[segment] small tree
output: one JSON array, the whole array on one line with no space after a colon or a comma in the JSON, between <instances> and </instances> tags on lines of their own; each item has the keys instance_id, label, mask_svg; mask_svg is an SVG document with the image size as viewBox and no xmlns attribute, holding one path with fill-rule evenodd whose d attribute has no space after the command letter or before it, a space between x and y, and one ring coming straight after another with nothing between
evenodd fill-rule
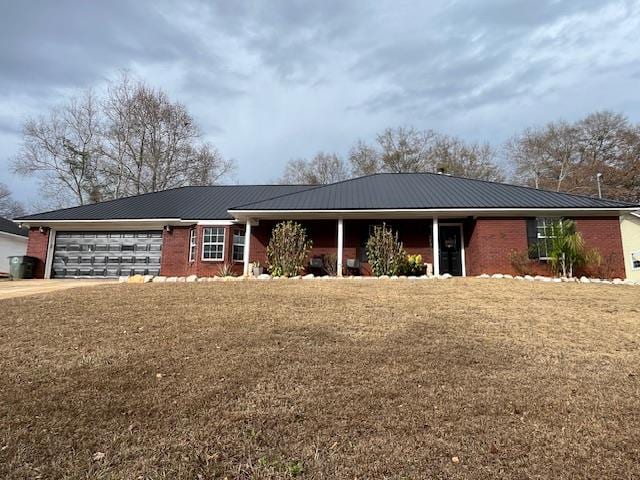
<instances>
[{"instance_id":1,"label":"small tree","mask_svg":"<svg viewBox=\"0 0 640 480\"><path fill-rule=\"evenodd\" d=\"M367 242L366 249L369 263L373 272L376 276L387 275L396 275L403 266L406 261L406 253L401 242L398 239L398 234L389 227L388 228L384 222L382 226L375 226L372 233Z\"/></svg>"},{"instance_id":2,"label":"small tree","mask_svg":"<svg viewBox=\"0 0 640 480\"><path fill-rule=\"evenodd\" d=\"M576 231L576 226L575 221L569 220L559 220L550 224L547 228L546 236L551 239L550 246L550 250L548 254L551 267L555 274L559 274L565 277L572 277L576 269L592 263L600 263L601 259L599 253L595 250L589 250L585 249L584 241L582 235Z\"/></svg>"},{"instance_id":3,"label":"small tree","mask_svg":"<svg viewBox=\"0 0 640 480\"><path fill-rule=\"evenodd\" d=\"M272 231L271 238L267 250L268 269L272 276L294 276L299 274L304 270L308 254L312 246L312 241L308 239L304 227L298 223L291 221L285 221L277 224Z\"/></svg>"}]
</instances>

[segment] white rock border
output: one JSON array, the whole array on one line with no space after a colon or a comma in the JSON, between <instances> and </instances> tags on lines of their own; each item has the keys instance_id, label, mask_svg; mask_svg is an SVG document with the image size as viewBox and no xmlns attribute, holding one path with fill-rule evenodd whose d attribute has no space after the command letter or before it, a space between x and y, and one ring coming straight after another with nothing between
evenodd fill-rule
<instances>
[{"instance_id":1,"label":"white rock border","mask_svg":"<svg viewBox=\"0 0 640 480\"><path fill-rule=\"evenodd\" d=\"M374 276L347 276L341 277L324 275L319 277L311 274L288 277L273 277L268 274L264 273L256 277L229 276L225 277L216 276L210 277L199 277L195 275L183 276L160 276L146 275L122 276L118 278L119 283L193 283L247 281L291 281L302 280L307 281L311 280L334 281L363 281L386 280L393 281L446 280L454 277L448 273L438 276L428 275L414 276L391 276L383 275L378 277ZM611 280L595 278L590 278L583 276L570 278L541 276L501 274L497 273L490 275L485 273L471 278L498 280L502 279L521 281L553 283L572 283L618 285L636 285L640 286L640 282L626 279L615 278Z\"/></svg>"},{"instance_id":2,"label":"white rock border","mask_svg":"<svg viewBox=\"0 0 640 480\"><path fill-rule=\"evenodd\" d=\"M589 278L585 276L567 278L569 277L551 277L539 275L533 276L529 275L519 276L514 276L507 274L495 274L491 275L487 274L481 274L475 278L490 279L513 279L521 281L531 281L559 283L579 283L586 284L591 283L595 284L618 285L640 285L640 282L628 279L615 278L611 280L607 279L593 278Z\"/></svg>"}]
</instances>

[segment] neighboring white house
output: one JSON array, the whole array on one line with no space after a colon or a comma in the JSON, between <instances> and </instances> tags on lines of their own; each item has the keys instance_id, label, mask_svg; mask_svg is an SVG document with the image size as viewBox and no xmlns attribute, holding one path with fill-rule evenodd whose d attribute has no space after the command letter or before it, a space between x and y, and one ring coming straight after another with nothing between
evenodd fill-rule
<instances>
[{"instance_id":1,"label":"neighboring white house","mask_svg":"<svg viewBox=\"0 0 640 480\"><path fill-rule=\"evenodd\" d=\"M0 276L7 276L9 272L9 256L22 255L26 254L28 238L28 233L26 230L19 228L17 224L7 219L0 217Z\"/></svg>"},{"instance_id":2,"label":"neighboring white house","mask_svg":"<svg viewBox=\"0 0 640 480\"><path fill-rule=\"evenodd\" d=\"M623 250L625 258L625 268L627 278L640 282L640 211L625 215L621 217L621 230L623 245Z\"/></svg>"}]
</instances>

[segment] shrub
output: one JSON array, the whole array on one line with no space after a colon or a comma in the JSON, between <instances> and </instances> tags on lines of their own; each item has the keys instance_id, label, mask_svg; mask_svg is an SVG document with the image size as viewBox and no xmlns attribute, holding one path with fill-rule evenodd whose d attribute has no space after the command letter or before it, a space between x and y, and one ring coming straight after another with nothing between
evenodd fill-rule
<instances>
[{"instance_id":1,"label":"shrub","mask_svg":"<svg viewBox=\"0 0 640 480\"><path fill-rule=\"evenodd\" d=\"M273 229L267 251L268 269L272 276L294 276L299 274L305 269L307 257L312 245L311 240L307 238L305 229L299 223L291 221L285 221L277 224Z\"/></svg>"},{"instance_id":2,"label":"shrub","mask_svg":"<svg viewBox=\"0 0 640 480\"><path fill-rule=\"evenodd\" d=\"M514 270L518 275L534 275L534 263L530 256L530 252L525 252L514 250L512 250L509 255L509 259L510 263Z\"/></svg>"},{"instance_id":3,"label":"shrub","mask_svg":"<svg viewBox=\"0 0 640 480\"><path fill-rule=\"evenodd\" d=\"M323 263L323 269L326 274L330 276L337 276L337 255L333 254L327 254L322 257Z\"/></svg>"},{"instance_id":4,"label":"shrub","mask_svg":"<svg viewBox=\"0 0 640 480\"><path fill-rule=\"evenodd\" d=\"M587 276L598 278L613 278L615 274L614 267L616 258L616 254L613 253L604 258L597 249L591 249L587 251L585 264L581 268Z\"/></svg>"},{"instance_id":5,"label":"shrub","mask_svg":"<svg viewBox=\"0 0 640 480\"><path fill-rule=\"evenodd\" d=\"M567 277L572 277L576 268L585 267L591 264L601 265L602 259L597 249L586 250L582 235L576 231L576 225L574 221L570 220L560 220L551 224L548 228L550 231L547 235L551 241L549 254L549 260L551 267L555 274Z\"/></svg>"},{"instance_id":6,"label":"shrub","mask_svg":"<svg viewBox=\"0 0 640 480\"><path fill-rule=\"evenodd\" d=\"M366 243L366 250L369 264L375 276L388 275L397 275L402 267L406 260L406 253L401 242L398 239L398 234L384 224L381 226L375 226L372 233Z\"/></svg>"},{"instance_id":7,"label":"shrub","mask_svg":"<svg viewBox=\"0 0 640 480\"><path fill-rule=\"evenodd\" d=\"M414 276L420 275L424 273L424 266L422 257L419 253L414 255L407 255L404 262L398 272L403 275Z\"/></svg>"},{"instance_id":8,"label":"shrub","mask_svg":"<svg viewBox=\"0 0 640 480\"><path fill-rule=\"evenodd\" d=\"M233 265L227 262L224 263L218 266L217 272L217 276L224 277L231 277L236 276L235 272L233 270Z\"/></svg>"}]
</instances>

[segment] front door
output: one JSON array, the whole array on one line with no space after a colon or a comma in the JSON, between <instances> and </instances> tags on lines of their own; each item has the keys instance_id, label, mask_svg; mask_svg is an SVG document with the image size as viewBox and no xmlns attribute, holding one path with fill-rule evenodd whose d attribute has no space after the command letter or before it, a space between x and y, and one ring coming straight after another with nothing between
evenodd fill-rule
<instances>
[{"instance_id":1,"label":"front door","mask_svg":"<svg viewBox=\"0 0 640 480\"><path fill-rule=\"evenodd\" d=\"M440 251L439 258L440 274L448 273L453 276L462 276L462 242L461 229L459 225L443 225L439 227L439 247Z\"/></svg>"}]
</instances>

